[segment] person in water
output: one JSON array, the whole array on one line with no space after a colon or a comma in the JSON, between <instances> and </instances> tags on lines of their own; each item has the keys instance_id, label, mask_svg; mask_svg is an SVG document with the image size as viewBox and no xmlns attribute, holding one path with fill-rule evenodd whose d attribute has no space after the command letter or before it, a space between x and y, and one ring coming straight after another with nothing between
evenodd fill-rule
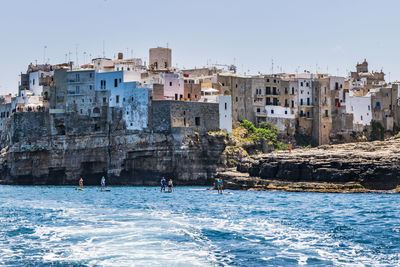
<instances>
[{"instance_id":1,"label":"person in water","mask_svg":"<svg viewBox=\"0 0 400 267\"><path fill-rule=\"evenodd\" d=\"M217 178L217 187L218 193L221 193L222 195L223 183L223 182L221 178Z\"/></svg>"},{"instance_id":2,"label":"person in water","mask_svg":"<svg viewBox=\"0 0 400 267\"><path fill-rule=\"evenodd\" d=\"M168 184L168 192L172 192L173 183L172 179L169 179Z\"/></svg>"},{"instance_id":3,"label":"person in water","mask_svg":"<svg viewBox=\"0 0 400 267\"><path fill-rule=\"evenodd\" d=\"M102 176L101 181L101 185L102 189L105 189L105 178L106 177Z\"/></svg>"},{"instance_id":4,"label":"person in water","mask_svg":"<svg viewBox=\"0 0 400 267\"><path fill-rule=\"evenodd\" d=\"M79 188L83 189L83 181L82 176L79 181Z\"/></svg>"},{"instance_id":5,"label":"person in water","mask_svg":"<svg viewBox=\"0 0 400 267\"><path fill-rule=\"evenodd\" d=\"M162 176L161 183L161 192L165 192L166 182L165 178L163 177Z\"/></svg>"}]
</instances>

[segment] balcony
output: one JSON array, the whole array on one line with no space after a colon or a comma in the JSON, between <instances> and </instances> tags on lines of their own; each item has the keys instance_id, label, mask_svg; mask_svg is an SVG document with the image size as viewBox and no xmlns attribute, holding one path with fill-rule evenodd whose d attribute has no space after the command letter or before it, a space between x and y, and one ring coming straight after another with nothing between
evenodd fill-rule
<instances>
[{"instance_id":1,"label":"balcony","mask_svg":"<svg viewBox=\"0 0 400 267\"><path fill-rule=\"evenodd\" d=\"M89 83L94 83L94 79L93 78L89 79L85 79L79 78L81 79L68 79L68 83L71 84Z\"/></svg>"},{"instance_id":2,"label":"balcony","mask_svg":"<svg viewBox=\"0 0 400 267\"><path fill-rule=\"evenodd\" d=\"M266 110L261 110L258 112L257 110L256 113L255 111L256 117L267 117L267 113Z\"/></svg>"}]
</instances>

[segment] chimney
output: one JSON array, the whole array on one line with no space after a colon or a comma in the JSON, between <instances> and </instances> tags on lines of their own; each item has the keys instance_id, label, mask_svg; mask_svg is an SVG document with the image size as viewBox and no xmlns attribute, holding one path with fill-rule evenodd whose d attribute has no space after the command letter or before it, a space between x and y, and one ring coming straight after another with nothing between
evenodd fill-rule
<instances>
[{"instance_id":1,"label":"chimney","mask_svg":"<svg viewBox=\"0 0 400 267\"><path fill-rule=\"evenodd\" d=\"M118 59L121 60L123 59L123 54L124 53L120 52L118 54Z\"/></svg>"}]
</instances>

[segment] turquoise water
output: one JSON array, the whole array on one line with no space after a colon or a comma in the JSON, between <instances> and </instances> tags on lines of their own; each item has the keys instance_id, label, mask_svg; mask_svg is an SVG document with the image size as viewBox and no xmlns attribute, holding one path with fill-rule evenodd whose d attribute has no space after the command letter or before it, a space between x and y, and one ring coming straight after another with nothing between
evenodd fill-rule
<instances>
[{"instance_id":1,"label":"turquoise water","mask_svg":"<svg viewBox=\"0 0 400 267\"><path fill-rule=\"evenodd\" d=\"M0 265L5 266L150 266L291 266L307 264L313 266L342 265L355 266L389 266L400 265L400 195L380 194L335 194L268 192L248 192L234 191L230 194L219 195L198 187L177 187L173 194L160 193L157 187L111 187L112 192L98 192L95 187L88 187L83 191L78 191L71 187L40 187L0 186Z\"/></svg>"}]
</instances>

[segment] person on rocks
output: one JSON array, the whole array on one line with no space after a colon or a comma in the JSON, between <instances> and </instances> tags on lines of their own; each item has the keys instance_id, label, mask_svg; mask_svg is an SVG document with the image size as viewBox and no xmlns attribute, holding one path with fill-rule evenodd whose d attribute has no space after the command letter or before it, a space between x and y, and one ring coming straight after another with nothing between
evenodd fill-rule
<instances>
[{"instance_id":1,"label":"person on rocks","mask_svg":"<svg viewBox=\"0 0 400 267\"><path fill-rule=\"evenodd\" d=\"M172 193L170 192L172 192L173 183L172 179L169 179L168 184L168 192Z\"/></svg>"},{"instance_id":2,"label":"person on rocks","mask_svg":"<svg viewBox=\"0 0 400 267\"><path fill-rule=\"evenodd\" d=\"M218 193L222 194L223 187L223 183L222 178L217 178L217 187Z\"/></svg>"},{"instance_id":3,"label":"person on rocks","mask_svg":"<svg viewBox=\"0 0 400 267\"><path fill-rule=\"evenodd\" d=\"M163 177L162 176L161 183L161 192L165 192L166 182L165 178Z\"/></svg>"}]
</instances>

